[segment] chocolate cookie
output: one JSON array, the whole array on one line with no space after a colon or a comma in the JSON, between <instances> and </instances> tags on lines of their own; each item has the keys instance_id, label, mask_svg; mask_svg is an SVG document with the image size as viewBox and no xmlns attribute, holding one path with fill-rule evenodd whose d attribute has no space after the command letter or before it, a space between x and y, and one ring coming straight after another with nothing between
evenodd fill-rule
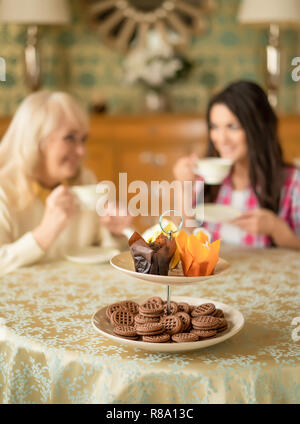
<instances>
[{"instance_id":1,"label":"chocolate cookie","mask_svg":"<svg viewBox=\"0 0 300 424\"><path fill-rule=\"evenodd\" d=\"M121 304L121 302L117 302L117 303L112 304L107 307L106 310L106 318L110 321L112 313L117 310L120 309L124 309L124 308Z\"/></svg>"},{"instance_id":2,"label":"chocolate cookie","mask_svg":"<svg viewBox=\"0 0 300 424\"><path fill-rule=\"evenodd\" d=\"M172 340L177 343L183 343L190 342L194 342L199 340L199 338L196 334L190 333L178 333L173 335L172 336Z\"/></svg>"},{"instance_id":3,"label":"chocolate cookie","mask_svg":"<svg viewBox=\"0 0 300 424\"><path fill-rule=\"evenodd\" d=\"M128 326L120 325L122 326L118 326L114 327L114 332L117 336L118 335L126 337L136 337L137 335L136 328L133 326Z\"/></svg>"},{"instance_id":4,"label":"chocolate cookie","mask_svg":"<svg viewBox=\"0 0 300 424\"><path fill-rule=\"evenodd\" d=\"M220 327L220 320L221 319L210 316L196 316L198 317L192 319L192 324L193 328L198 329L215 329L219 327Z\"/></svg>"},{"instance_id":5,"label":"chocolate cookie","mask_svg":"<svg viewBox=\"0 0 300 424\"><path fill-rule=\"evenodd\" d=\"M193 309L192 314L191 312L192 317L203 316L207 316L213 313L214 313L215 309L216 309L214 304L210 303L208 303L200 305Z\"/></svg>"},{"instance_id":6,"label":"chocolate cookie","mask_svg":"<svg viewBox=\"0 0 300 424\"><path fill-rule=\"evenodd\" d=\"M164 310L163 305L161 305L155 302L151 301L152 302L146 301L139 307L139 313L144 316L155 317L162 315Z\"/></svg>"},{"instance_id":7,"label":"chocolate cookie","mask_svg":"<svg viewBox=\"0 0 300 424\"><path fill-rule=\"evenodd\" d=\"M136 331L138 335L156 335L161 334L164 330L164 328L161 322L157 323L136 324Z\"/></svg>"},{"instance_id":8,"label":"chocolate cookie","mask_svg":"<svg viewBox=\"0 0 300 424\"><path fill-rule=\"evenodd\" d=\"M184 312L188 314L190 313L190 305L186 304L188 303L180 302L182 303L178 303L178 312Z\"/></svg>"},{"instance_id":9,"label":"chocolate cookie","mask_svg":"<svg viewBox=\"0 0 300 424\"><path fill-rule=\"evenodd\" d=\"M217 332L219 333L224 331L227 330L228 326L228 322L226 320L221 318L223 321L224 322L220 323L218 329L217 327Z\"/></svg>"},{"instance_id":10,"label":"chocolate cookie","mask_svg":"<svg viewBox=\"0 0 300 424\"><path fill-rule=\"evenodd\" d=\"M221 328L218 328L217 331L217 333L221 333L225 331L226 329L227 331L228 325L225 326Z\"/></svg>"},{"instance_id":11,"label":"chocolate cookie","mask_svg":"<svg viewBox=\"0 0 300 424\"><path fill-rule=\"evenodd\" d=\"M182 323L181 319L177 316L173 315L167 315L169 316L164 316L161 321L161 322L163 325L165 332L171 335L181 332L182 328Z\"/></svg>"},{"instance_id":12,"label":"chocolate cookie","mask_svg":"<svg viewBox=\"0 0 300 424\"><path fill-rule=\"evenodd\" d=\"M196 305L189 305L189 312L191 316L192 311L198 306Z\"/></svg>"},{"instance_id":13,"label":"chocolate cookie","mask_svg":"<svg viewBox=\"0 0 300 424\"><path fill-rule=\"evenodd\" d=\"M221 309L217 309L210 315L218 318L224 318L224 314L222 310Z\"/></svg>"},{"instance_id":14,"label":"chocolate cookie","mask_svg":"<svg viewBox=\"0 0 300 424\"><path fill-rule=\"evenodd\" d=\"M151 297L147 299L147 302L152 302L156 303L160 305L163 305L164 303L164 302L160 297L156 296L152 297Z\"/></svg>"},{"instance_id":15,"label":"chocolate cookie","mask_svg":"<svg viewBox=\"0 0 300 424\"><path fill-rule=\"evenodd\" d=\"M221 328L227 325L227 322L225 318L217 318L218 320L218 327L216 328Z\"/></svg>"},{"instance_id":16,"label":"chocolate cookie","mask_svg":"<svg viewBox=\"0 0 300 424\"><path fill-rule=\"evenodd\" d=\"M128 310L135 315L138 314L139 310L139 305L135 302L130 300L126 300L119 303L124 309Z\"/></svg>"},{"instance_id":17,"label":"chocolate cookie","mask_svg":"<svg viewBox=\"0 0 300 424\"><path fill-rule=\"evenodd\" d=\"M160 321L160 317L154 317L156 318L144 316L140 314L136 314L134 318L136 324L145 324L149 322L158 322Z\"/></svg>"},{"instance_id":18,"label":"chocolate cookie","mask_svg":"<svg viewBox=\"0 0 300 424\"><path fill-rule=\"evenodd\" d=\"M178 304L175 302L171 301L170 304L170 314L168 315L175 315L178 311ZM167 302L165 302L164 307L164 315L167 315Z\"/></svg>"},{"instance_id":19,"label":"chocolate cookie","mask_svg":"<svg viewBox=\"0 0 300 424\"><path fill-rule=\"evenodd\" d=\"M170 335L165 333L163 334L151 336L144 336L142 337L142 341L152 343L164 343L169 341L170 339Z\"/></svg>"},{"instance_id":20,"label":"chocolate cookie","mask_svg":"<svg viewBox=\"0 0 300 424\"><path fill-rule=\"evenodd\" d=\"M134 324L134 314L124 309L119 309L115 311L114 311L111 316L111 320L110 321L113 326L118 326L122 325L129 326L133 326Z\"/></svg>"},{"instance_id":21,"label":"chocolate cookie","mask_svg":"<svg viewBox=\"0 0 300 424\"><path fill-rule=\"evenodd\" d=\"M192 329L191 332L192 334L196 334L198 336L202 339L207 338L212 338L216 336L217 332L217 330L202 330Z\"/></svg>"},{"instance_id":22,"label":"chocolate cookie","mask_svg":"<svg viewBox=\"0 0 300 424\"><path fill-rule=\"evenodd\" d=\"M176 313L176 317L177 316L181 319L182 323L182 330L183 332L187 330L190 326L191 322L191 318L189 314L185 312L181 311L183 312L180 312Z\"/></svg>"}]
</instances>

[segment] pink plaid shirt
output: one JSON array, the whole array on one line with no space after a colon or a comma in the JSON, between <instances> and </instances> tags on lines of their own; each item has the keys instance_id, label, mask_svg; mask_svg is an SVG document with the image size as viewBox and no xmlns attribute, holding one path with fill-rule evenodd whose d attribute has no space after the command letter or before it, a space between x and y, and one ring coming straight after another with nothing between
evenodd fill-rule
<instances>
[{"instance_id":1,"label":"pink plaid shirt","mask_svg":"<svg viewBox=\"0 0 300 424\"><path fill-rule=\"evenodd\" d=\"M293 167L287 167L285 170L285 179L281 194L280 206L278 216L286 222L295 233L296 235L300 237L300 170ZM241 245L256 247L266 247L271 245L271 241L270 237L262 235L256 235L245 233L241 240ZM230 177L225 178L220 188L216 201L216 203L224 205L230 205L233 190ZM250 186L247 190L247 196L242 212L244 212L256 209L260 207L256 195ZM213 240L221 238L220 234L221 232L222 224L217 224L204 222L202 226L209 231Z\"/></svg>"}]
</instances>

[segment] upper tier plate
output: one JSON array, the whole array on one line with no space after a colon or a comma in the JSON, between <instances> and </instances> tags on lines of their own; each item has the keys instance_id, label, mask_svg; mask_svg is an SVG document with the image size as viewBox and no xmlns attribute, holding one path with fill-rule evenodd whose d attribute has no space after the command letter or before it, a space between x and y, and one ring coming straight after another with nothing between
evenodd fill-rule
<instances>
[{"instance_id":1,"label":"upper tier plate","mask_svg":"<svg viewBox=\"0 0 300 424\"><path fill-rule=\"evenodd\" d=\"M182 285L200 283L207 280L212 279L224 274L229 271L230 267L229 263L220 257L215 268L214 274L209 276L188 277L174 273L170 272L168 276L155 275L151 274L145 274L139 273L135 271L134 263L130 251L126 251L119 254L113 257L110 262L113 267L123 272L136 278L150 282L155 283L170 285Z\"/></svg>"}]
</instances>

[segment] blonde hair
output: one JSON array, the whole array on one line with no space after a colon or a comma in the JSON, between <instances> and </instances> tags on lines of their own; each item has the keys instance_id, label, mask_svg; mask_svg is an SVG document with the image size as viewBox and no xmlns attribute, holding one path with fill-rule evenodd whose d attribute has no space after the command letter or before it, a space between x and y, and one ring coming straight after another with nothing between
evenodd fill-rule
<instances>
[{"instance_id":1,"label":"blonde hair","mask_svg":"<svg viewBox=\"0 0 300 424\"><path fill-rule=\"evenodd\" d=\"M26 97L17 110L0 144L0 185L1 187L13 184L14 188L15 197L14 201L23 206L28 200L30 193L30 187L29 180L33 177L34 171L39 162L42 143L49 135L59 127L63 117L82 126L84 132L89 130L88 116L73 97L67 93L63 92L51 92L47 90L43 90L34 93Z\"/></svg>"}]
</instances>

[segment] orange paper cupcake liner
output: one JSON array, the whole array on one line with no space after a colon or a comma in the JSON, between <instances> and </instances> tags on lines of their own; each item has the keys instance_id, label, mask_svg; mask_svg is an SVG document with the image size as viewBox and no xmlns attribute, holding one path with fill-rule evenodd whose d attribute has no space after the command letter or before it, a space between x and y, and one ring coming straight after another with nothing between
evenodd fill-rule
<instances>
[{"instance_id":1,"label":"orange paper cupcake liner","mask_svg":"<svg viewBox=\"0 0 300 424\"><path fill-rule=\"evenodd\" d=\"M220 245L221 240L219 239L212 243L208 243L208 238L206 234L200 231L197 235L189 235L182 230L175 239L179 253L183 271L185 276L205 276L213 274L216 265L218 261Z\"/></svg>"}]
</instances>

